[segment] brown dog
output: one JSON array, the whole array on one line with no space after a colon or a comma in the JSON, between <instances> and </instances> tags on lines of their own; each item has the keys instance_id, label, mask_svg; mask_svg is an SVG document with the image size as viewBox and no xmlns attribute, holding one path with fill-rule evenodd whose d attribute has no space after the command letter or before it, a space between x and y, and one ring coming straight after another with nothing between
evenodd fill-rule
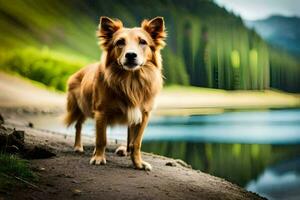
<instances>
[{"instance_id":1,"label":"brown dog","mask_svg":"<svg viewBox=\"0 0 300 200\"><path fill-rule=\"evenodd\" d=\"M64 121L68 126L75 122L76 133L74 149L82 153L83 149L81 141L81 128L83 123L87 117L95 118L96 124L96 134L95 149L89 164L106 164L105 152L106 142L106 126L118 123L128 124L128 131L127 152L131 152L131 158L134 165L137 169L151 170L151 165L141 159L141 147L143 132L147 125L154 102L156 96L162 87L162 64L160 50L164 47L166 35L163 18L157 17L149 21L144 19L140 27L130 28L123 27L122 22L118 20L113 20L107 17L101 17L99 28L97 32L103 52L99 63L90 64L70 77L68 84L67 107L67 115Z\"/></svg>"}]
</instances>

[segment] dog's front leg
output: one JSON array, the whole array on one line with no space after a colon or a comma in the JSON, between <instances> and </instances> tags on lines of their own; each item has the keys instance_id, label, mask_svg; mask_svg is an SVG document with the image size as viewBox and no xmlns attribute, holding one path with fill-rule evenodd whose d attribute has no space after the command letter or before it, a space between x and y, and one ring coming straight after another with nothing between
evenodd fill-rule
<instances>
[{"instance_id":1,"label":"dog's front leg","mask_svg":"<svg viewBox=\"0 0 300 200\"><path fill-rule=\"evenodd\" d=\"M149 170L149 172L152 168L152 166L148 163L142 160L141 155L141 151L142 139L144 131L148 123L149 118L149 114L148 112L144 112L142 122L138 125L135 126L134 131L136 131L134 135L133 144L134 145L129 144L130 149L132 150L131 154L131 158L135 168L140 169Z\"/></svg>"},{"instance_id":2,"label":"dog's front leg","mask_svg":"<svg viewBox=\"0 0 300 200\"><path fill-rule=\"evenodd\" d=\"M133 151L133 143L136 136L137 131L138 129L136 128L139 128L135 125L130 125L128 128L127 146L126 151L127 149L127 153L132 153Z\"/></svg>"},{"instance_id":3,"label":"dog's front leg","mask_svg":"<svg viewBox=\"0 0 300 200\"><path fill-rule=\"evenodd\" d=\"M90 164L95 164L97 165L102 164L106 164L105 151L107 141L106 137L106 133L107 121L105 114L102 112L99 111L95 112L96 131L95 149L93 155L90 161Z\"/></svg>"}]
</instances>

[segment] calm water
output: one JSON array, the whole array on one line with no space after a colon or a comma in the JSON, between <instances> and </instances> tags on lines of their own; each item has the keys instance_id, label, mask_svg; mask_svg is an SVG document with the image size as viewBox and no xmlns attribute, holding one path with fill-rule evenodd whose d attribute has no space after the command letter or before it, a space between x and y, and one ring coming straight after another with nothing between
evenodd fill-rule
<instances>
[{"instance_id":1,"label":"calm water","mask_svg":"<svg viewBox=\"0 0 300 200\"><path fill-rule=\"evenodd\" d=\"M222 114L181 117L153 117L145 133L142 150L184 160L194 168L226 179L270 199L300 199L300 109L289 109L287 110L266 110L260 111L226 112ZM35 123L35 126L43 128L48 127L53 130L73 134L73 129L65 129L57 123L58 118L54 117L48 118L42 118L29 119ZM108 137L116 139L126 139L126 127L115 127L108 130ZM87 121L83 134L90 135L94 135L94 126L92 121Z\"/></svg>"}]
</instances>

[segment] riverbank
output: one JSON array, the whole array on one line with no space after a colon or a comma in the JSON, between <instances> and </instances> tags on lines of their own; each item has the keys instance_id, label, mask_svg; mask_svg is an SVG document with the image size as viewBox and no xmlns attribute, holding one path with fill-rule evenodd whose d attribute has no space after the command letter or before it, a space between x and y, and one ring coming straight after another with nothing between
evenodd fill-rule
<instances>
[{"instance_id":1,"label":"riverbank","mask_svg":"<svg viewBox=\"0 0 300 200\"><path fill-rule=\"evenodd\" d=\"M74 137L63 133L58 133L43 129L36 129L33 124L26 120L26 116L40 114L62 113L64 104L64 94L51 92L41 87L34 86L28 81L8 75L0 73L0 112L4 118L5 122L5 127L25 131L25 143L39 146L43 146L54 152L57 156L46 159L37 159L29 160L30 167L38 177L38 181L34 184L38 187L33 187L21 185L16 185L7 190L1 192L0 197L4 197L4 199L19 199L20 195L24 199L67 199L71 198L86 199L96 198L101 199L119 198L126 199L135 199L139 198L154 199L261 199L257 195L246 191L242 188L227 181L204 173L198 170L193 170L183 162L168 158L148 153L143 153L143 158L153 166L153 171L149 172L134 170L129 157L119 157L114 154L114 150L125 141L109 141L109 146L107 152L107 165L103 166L93 166L89 165L89 161L93 148L94 139L90 137L84 137L83 140L86 152L80 155L74 153L72 148Z\"/></svg>"},{"instance_id":2,"label":"riverbank","mask_svg":"<svg viewBox=\"0 0 300 200\"><path fill-rule=\"evenodd\" d=\"M107 151L107 164L104 166L95 166L89 165L89 161L93 148L93 138L85 137L83 139L85 149L85 153L81 154L77 154L73 152L72 144L74 140L74 136L69 136L62 134L34 128L34 124L30 124L23 119L22 115L27 115L28 113L21 113L18 111L0 109L0 112L4 118L5 122L4 127L11 129L21 130L25 131L25 143L31 145L45 147L57 156L45 159L33 159L29 160L30 167L38 178L33 187L30 184L16 185L7 190L0 192L0 198L9 199L19 199L21 195L23 199L69 199L73 198L80 199L165 199L261 199L258 195L246 191L238 186L219 178L204 173L198 170L194 170L184 163L184 162L148 153L143 153L144 160L152 164L153 168L151 172L142 171L133 169L130 158L117 156L114 152L117 147L123 143L122 141L110 141Z\"/></svg>"},{"instance_id":3,"label":"riverbank","mask_svg":"<svg viewBox=\"0 0 300 200\"><path fill-rule=\"evenodd\" d=\"M300 95L277 91L270 90L262 91L228 91L216 89L176 86L170 86L163 89L163 90L156 100L157 107L153 114L162 115L172 115L213 114L223 112L227 109L258 109L281 108L291 108L300 107ZM63 113L65 105L65 93L47 90L46 87L40 84L23 78L9 75L0 71L0 107L24 110L32 112L36 109L37 111L50 112L58 112Z\"/></svg>"},{"instance_id":4,"label":"riverbank","mask_svg":"<svg viewBox=\"0 0 300 200\"><path fill-rule=\"evenodd\" d=\"M232 110L236 109L243 110L260 109L283 108L291 108L300 107L300 95L273 90L257 91L245 91L241 90L235 91L229 91L218 89L175 86L171 86L164 89L161 94L157 99L158 105L156 112L158 114L167 115L178 114L178 110L182 115L201 114L213 114L223 112L226 110Z\"/></svg>"}]
</instances>

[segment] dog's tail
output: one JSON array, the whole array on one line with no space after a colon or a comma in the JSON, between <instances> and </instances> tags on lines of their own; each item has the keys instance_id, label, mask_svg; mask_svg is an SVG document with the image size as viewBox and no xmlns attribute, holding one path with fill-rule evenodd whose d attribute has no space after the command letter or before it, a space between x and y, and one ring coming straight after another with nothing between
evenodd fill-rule
<instances>
[{"instance_id":1,"label":"dog's tail","mask_svg":"<svg viewBox=\"0 0 300 200\"><path fill-rule=\"evenodd\" d=\"M70 92L68 92L67 99L67 112L65 117L64 120L65 125L68 127L76 121L81 117L82 113L77 103L76 99L72 93Z\"/></svg>"}]
</instances>

